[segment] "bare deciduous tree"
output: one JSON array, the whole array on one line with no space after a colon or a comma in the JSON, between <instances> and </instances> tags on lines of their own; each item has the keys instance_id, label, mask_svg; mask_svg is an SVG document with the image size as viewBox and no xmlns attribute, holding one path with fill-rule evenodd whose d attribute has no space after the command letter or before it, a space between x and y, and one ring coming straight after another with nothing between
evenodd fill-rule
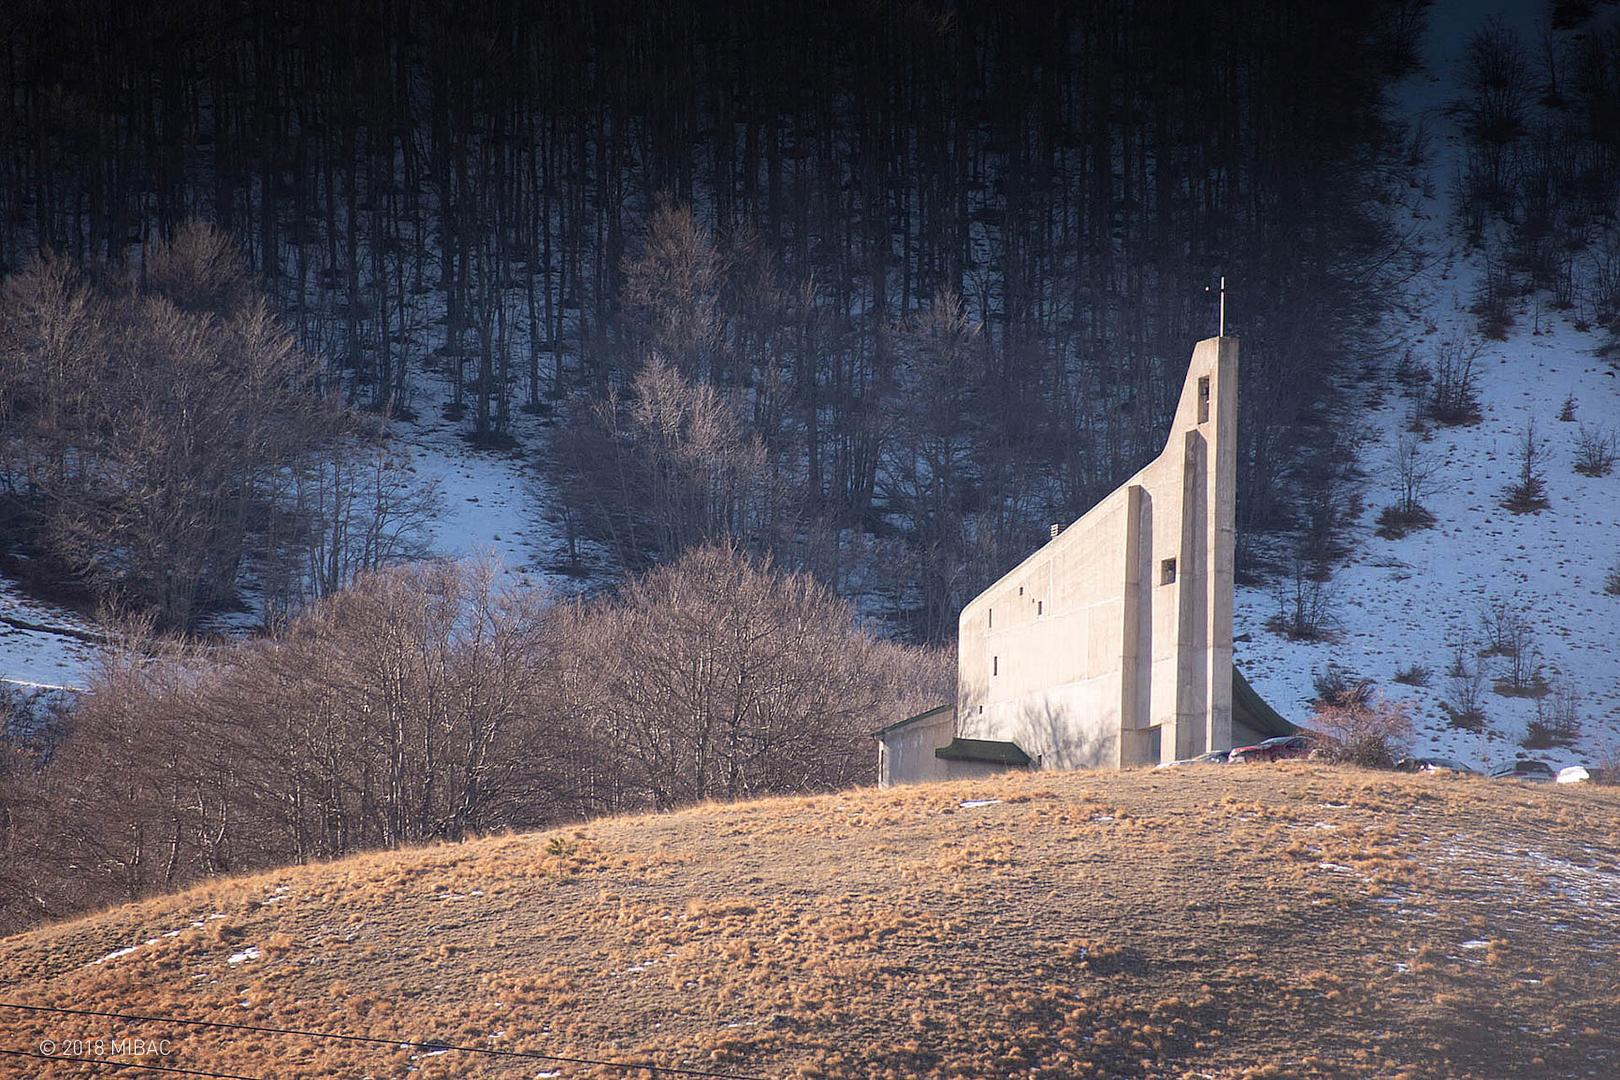
<instances>
[{"instance_id":1,"label":"bare deciduous tree","mask_svg":"<svg viewBox=\"0 0 1620 1080\"><path fill-rule=\"evenodd\" d=\"M774 490L780 479L772 474L763 443L747 431L735 406L714 387L691 381L659 357L652 356L626 395L613 394L601 402L577 401L572 412L575 421L559 438L559 453L568 476L571 501L582 512L592 533L607 540L623 565L637 567L671 559L689 547L731 539L764 548L784 523L774 517L781 504Z\"/></svg>"},{"instance_id":2,"label":"bare deciduous tree","mask_svg":"<svg viewBox=\"0 0 1620 1080\"><path fill-rule=\"evenodd\" d=\"M2 390L13 419L4 436L7 473L24 481L9 494L47 553L94 592L156 611L165 625L186 628L200 612L230 596L248 553L261 546L266 521L282 512L271 491L284 473L342 437L350 423L343 409L320 394L321 365L297 349L290 334L247 287L245 269L228 239L205 225L191 223L152 251L145 274L108 267L89 275L50 258L36 263L8 283L0 310L0 345L17 360Z\"/></svg>"},{"instance_id":3,"label":"bare deciduous tree","mask_svg":"<svg viewBox=\"0 0 1620 1080\"><path fill-rule=\"evenodd\" d=\"M592 715L595 740L626 767L624 783L633 782L651 804L663 809L709 798L732 798L808 790L827 790L873 779L870 732L896 712L944 700L947 665L937 652L880 642L856 630L849 608L806 574L781 574L730 547L695 548L672 566L659 568L578 623L573 632L590 643L576 654L583 665L571 678L573 711Z\"/></svg>"},{"instance_id":4,"label":"bare deciduous tree","mask_svg":"<svg viewBox=\"0 0 1620 1080\"><path fill-rule=\"evenodd\" d=\"M0 930L176 886L201 876L338 856L361 849L438 840L707 799L834 789L874 778L872 729L948 698L950 663L943 652L882 642L857 629L849 608L806 574L782 574L729 548L705 546L605 599L552 606L540 591L500 581L494 563L424 563L366 574L330 598L309 605L273 637L208 650L157 637L150 620L126 622L61 734L35 745L0 740L0 781L0 844L8 870L0 879Z\"/></svg>"}]
</instances>

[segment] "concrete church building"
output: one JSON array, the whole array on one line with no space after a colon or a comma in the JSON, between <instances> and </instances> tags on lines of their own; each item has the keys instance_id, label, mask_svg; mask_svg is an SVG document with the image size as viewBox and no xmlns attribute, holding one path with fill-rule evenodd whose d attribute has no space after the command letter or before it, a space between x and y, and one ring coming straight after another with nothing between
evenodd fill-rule
<instances>
[{"instance_id":1,"label":"concrete church building","mask_svg":"<svg viewBox=\"0 0 1620 1080\"><path fill-rule=\"evenodd\" d=\"M1055 527L1049 542L965 606L959 618L957 701L878 731L881 782L885 785L965 776L1007 768L1121 768L1157 764L1293 731L1291 726L1256 697L1233 667L1232 622L1235 524L1238 341L1221 336L1197 343L1165 448L1158 457L1066 529Z\"/></svg>"}]
</instances>

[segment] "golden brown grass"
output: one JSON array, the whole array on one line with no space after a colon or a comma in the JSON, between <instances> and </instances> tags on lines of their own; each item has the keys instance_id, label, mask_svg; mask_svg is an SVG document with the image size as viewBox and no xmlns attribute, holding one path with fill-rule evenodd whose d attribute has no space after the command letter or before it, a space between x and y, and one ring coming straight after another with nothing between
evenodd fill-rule
<instances>
[{"instance_id":1,"label":"golden brown grass","mask_svg":"<svg viewBox=\"0 0 1620 1080\"><path fill-rule=\"evenodd\" d=\"M1407 776L1289 763L1126 774L1019 774L989 780L730 805L362 857L213 884L0 940L0 999L685 1065L772 1076L1556 1077L1620 1075L1620 793L1440 776ZM317 1040L0 1013L0 1047L29 1048L43 1038L138 1035L173 1039L166 1065L268 1076L617 1076L623 1072ZM77 1076L76 1067L0 1058L0 1075Z\"/></svg>"}]
</instances>

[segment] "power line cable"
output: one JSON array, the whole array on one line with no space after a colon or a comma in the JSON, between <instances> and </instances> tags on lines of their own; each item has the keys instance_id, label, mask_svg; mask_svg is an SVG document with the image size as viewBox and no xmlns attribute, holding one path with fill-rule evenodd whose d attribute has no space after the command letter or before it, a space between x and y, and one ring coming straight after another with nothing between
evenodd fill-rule
<instances>
[{"instance_id":1,"label":"power line cable","mask_svg":"<svg viewBox=\"0 0 1620 1080\"><path fill-rule=\"evenodd\" d=\"M202 1027L266 1034L277 1034L326 1039L345 1042L440 1051L452 1051L500 1057L615 1068L627 1071L644 1070L657 1074L705 1078L709 1080L768 1080L761 1076L665 1065L644 1061L621 1061L454 1044L438 1041L421 1041L274 1027L270 1026L172 1017L148 1016L110 1011L34 1005L0 1001L0 1007L35 1012L117 1019L124 1021Z\"/></svg>"},{"instance_id":2,"label":"power line cable","mask_svg":"<svg viewBox=\"0 0 1620 1080\"><path fill-rule=\"evenodd\" d=\"M246 1075L133 1062L65 1054L47 1054L43 1052L0 1048L0 1055L56 1062L92 1063L122 1069L131 1069L227 1080L261 1080L261 1078Z\"/></svg>"}]
</instances>

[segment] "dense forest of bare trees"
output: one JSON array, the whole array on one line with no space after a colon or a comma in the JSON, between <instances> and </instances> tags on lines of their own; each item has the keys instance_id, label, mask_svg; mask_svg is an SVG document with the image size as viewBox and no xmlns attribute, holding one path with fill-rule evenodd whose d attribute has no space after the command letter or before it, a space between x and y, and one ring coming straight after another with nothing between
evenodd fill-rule
<instances>
[{"instance_id":1,"label":"dense forest of bare trees","mask_svg":"<svg viewBox=\"0 0 1620 1080\"><path fill-rule=\"evenodd\" d=\"M807 574L780 573L729 548L702 546L612 598L554 603L541 592L499 581L492 564L422 564L368 575L336 596L307 607L280 636L224 648L200 649L140 637L108 651L87 694L32 738L0 745L0 934L38 920L174 888L208 874L247 871L359 851L727 798L835 789L872 779L872 729L949 696L950 662L942 652L880 641L856 629L850 609Z\"/></svg>"},{"instance_id":2,"label":"dense forest of bare trees","mask_svg":"<svg viewBox=\"0 0 1620 1080\"><path fill-rule=\"evenodd\" d=\"M15 272L42 248L72 260L129 260L138 279L159 242L199 215L232 235L306 354L331 359L352 403L390 413L444 408L488 444L510 441L514 409L594 417L621 444L647 439L648 388L679 375L693 404L734 427L704 483L732 490L665 493L700 520L649 530L577 483L576 528L607 541L621 567L644 565L722 525L838 586L884 597L918 639L948 637L955 606L1036 543L1047 522L1073 518L1156 449L1192 341L1213 331L1212 280L1229 274L1231 326L1244 337L1243 531L1316 529L1339 512L1334 476L1349 456L1318 423L1344 373L1369 345L1400 250L1377 205L1403 147L1383 116L1381 87L1411 64L1422 0L1311 4L1247 0L1169 5L1112 0L1024 5L477 3L447 6L397 0L371 5L62 4L24 1L0 13L0 266Z\"/></svg>"},{"instance_id":3,"label":"dense forest of bare trees","mask_svg":"<svg viewBox=\"0 0 1620 1080\"><path fill-rule=\"evenodd\" d=\"M1554 3L1536 40L1525 40L1496 22L1471 37L1466 54L1466 94L1458 104L1470 144L1458 184L1458 213L1470 243L1485 251L1487 271L1473 300L1484 334L1501 338L1517 320L1529 316L1537 333L1541 330L1540 294L1548 295L1553 309L1570 313L1577 326L1606 328L1609 353L1620 352L1620 26L1599 24L1576 36L1563 33L1587 23L1594 14L1590 3Z\"/></svg>"},{"instance_id":4,"label":"dense forest of bare trees","mask_svg":"<svg viewBox=\"0 0 1620 1080\"><path fill-rule=\"evenodd\" d=\"M326 367L300 349L255 289L229 236L193 221L149 247L139 273L124 263L76 263L55 254L35 259L0 285L0 537L9 560L41 585L63 575L103 604L152 614L165 629L188 630L200 614L236 599L248 563L268 617L334 592L359 573L419 549L417 533L435 493L410 478L371 424L322 389Z\"/></svg>"}]
</instances>

